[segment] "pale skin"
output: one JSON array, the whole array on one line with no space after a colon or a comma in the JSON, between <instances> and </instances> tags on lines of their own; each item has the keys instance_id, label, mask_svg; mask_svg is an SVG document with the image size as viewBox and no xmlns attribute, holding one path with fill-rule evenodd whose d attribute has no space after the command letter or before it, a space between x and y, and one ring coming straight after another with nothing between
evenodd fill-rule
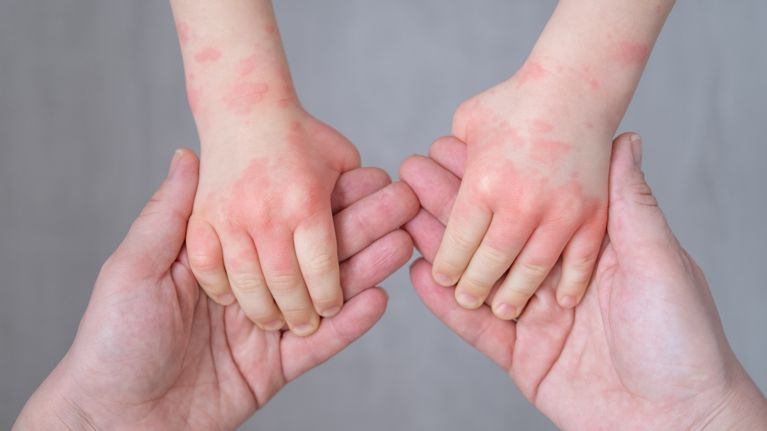
<instances>
[{"instance_id":1,"label":"pale skin","mask_svg":"<svg viewBox=\"0 0 767 431\"><path fill-rule=\"evenodd\" d=\"M563 430L681 429L692 430L751 430L767 428L767 401L742 367L729 346L703 273L674 237L641 171L641 143L636 134L626 134L616 139L610 166L609 217L606 239L597 258L595 273L583 301L575 309L560 308L555 297L565 271L561 264L556 266L530 300L517 322L501 320L492 314L493 295L477 310L466 310L456 300L453 291L433 282L431 265L459 190L461 178L468 172L467 162L471 149L453 137L436 141L431 150L431 158L413 157L404 163L400 175L415 191L424 208L406 227L424 257L411 267L411 277L416 291L426 306L452 330L495 362L511 377L527 399Z\"/></svg>"},{"instance_id":2,"label":"pale skin","mask_svg":"<svg viewBox=\"0 0 767 431\"><path fill-rule=\"evenodd\" d=\"M667 0L561 0L523 67L509 79L463 103L455 114L452 133L469 146L465 175L443 239L434 259L433 279L442 286L454 286L457 303L470 310L481 307L498 281L503 281L491 304L494 315L505 320L516 319L560 258L564 261L557 289L557 301L562 307L572 308L581 300L590 281L604 235L607 221L607 181L612 139L633 95L651 50L674 1Z\"/></svg>"},{"instance_id":3,"label":"pale skin","mask_svg":"<svg viewBox=\"0 0 767 431\"><path fill-rule=\"evenodd\" d=\"M192 271L207 294L221 305L238 302L248 317L264 330L277 331L287 325L295 334L306 336L317 330L321 317L332 317L342 309L343 297L340 281L339 260L346 258L338 248L331 208L331 193L340 175L360 166L359 155L353 145L336 131L315 119L302 108L295 93L270 0L227 0L209 1L171 0L184 62L189 100L201 140L201 167L200 182L187 235L187 243Z\"/></svg>"},{"instance_id":4,"label":"pale skin","mask_svg":"<svg viewBox=\"0 0 767 431\"><path fill-rule=\"evenodd\" d=\"M344 174L331 194L331 209L335 213L339 246L348 257L339 264L345 304L339 315L323 320L314 335L301 338L289 332L267 332L254 325L238 305L221 306L207 297L199 287L189 266L184 241L198 181L198 161L187 149L175 157L168 178L136 220L122 244L103 266L74 343L56 368L31 397L14 425L14 430L92 429L191 430L230 430L236 428L277 393L286 384L335 355L373 326L384 312L388 298L382 289L373 287L408 261L412 253L412 241L398 226L418 212L418 202L410 189L402 183L391 184L385 172L375 169L357 169Z\"/></svg>"}]
</instances>

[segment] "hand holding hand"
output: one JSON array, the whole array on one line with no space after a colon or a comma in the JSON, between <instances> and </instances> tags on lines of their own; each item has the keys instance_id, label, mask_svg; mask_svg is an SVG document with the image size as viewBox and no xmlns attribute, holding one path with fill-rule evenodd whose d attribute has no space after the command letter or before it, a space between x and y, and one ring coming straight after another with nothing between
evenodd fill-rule
<instances>
[{"instance_id":1,"label":"hand holding hand","mask_svg":"<svg viewBox=\"0 0 767 431\"><path fill-rule=\"evenodd\" d=\"M197 183L197 159L185 150L174 158L170 175L135 222L122 245L104 265L72 348L26 405L16 424L17 429L87 428L110 429L234 429L268 401L284 385L342 350L376 323L384 311L388 299L382 289L372 288L407 261L413 252L409 235L397 228L415 214L418 203L409 188L402 183L390 184L385 172L374 169L357 169L342 175L332 195L331 208L335 214L339 252L344 256L339 268L346 304L338 315L324 320L312 336L300 338L289 332L265 332L254 325L238 305L222 306L208 299L198 287L182 248Z\"/></svg>"},{"instance_id":2,"label":"hand holding hand","mask_svg":"<svg viewBox=\"0 0 767 431\"><path fill-rule=\"evenodd\" d=\"M672 234L640 169L641 148L636 135L624 135L616 140L611 166L608 238L599 256L593 281L581 304L576 309L563 309L556 303L556 291L565 270L557 266L533 296L517 323L497 319L486 305L473 312L459 307L451 291L432 281L430 264L421 259L410 270L416 291L428 308L454 331L505 370L528 399L562 429L756 429L767 426L767 402L739 364L727 342L703 274ZM459 186L467 156L467 146L454 139L441 139L432 147L431 158L413 157L404 164L400 176L414 188L424 209L407 227L426 260L433 260Z\"/></svg>"}]
</instances>

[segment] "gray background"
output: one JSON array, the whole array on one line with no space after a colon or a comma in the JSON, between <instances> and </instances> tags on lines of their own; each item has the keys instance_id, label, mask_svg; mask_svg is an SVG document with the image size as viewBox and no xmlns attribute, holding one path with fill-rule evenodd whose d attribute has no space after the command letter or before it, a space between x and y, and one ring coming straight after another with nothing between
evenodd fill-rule
<instances>
[{"instance_id":1,"label":"gray background","mask_svg":"<svg viewBox=\"0 0 767 431\"><path fill-rule=\"evenodd\" d=\"M8 428L26 399L67 350L98 270L163 176L173 150L180 145L197 148L196 133L185 100L180 58L167 2L100 0L2 0L0 6L0 309L0 428ZM676 233L706 271L734 350L763 391L767 388L767 291L764 280L767 207L766 97L767 93L767 1L681 0L670 18L622 128L642 131L646 141L646 172ZM359 146L366 163L380 165L395 175L399 162L410 153L426 151L432 139L448 132L452 111L465 98L509 76L521 64L553 8L554 1L278 0L277 9L299 93L309 110L342 131ZM529 406L501 371L450 333L425 309L413 293L404 270L384 283L391 295L389 311L372 332L336 358L285 389L243 428L292 430L307 429L549 429L551 424Z\"/></svg>"}]
</instances>

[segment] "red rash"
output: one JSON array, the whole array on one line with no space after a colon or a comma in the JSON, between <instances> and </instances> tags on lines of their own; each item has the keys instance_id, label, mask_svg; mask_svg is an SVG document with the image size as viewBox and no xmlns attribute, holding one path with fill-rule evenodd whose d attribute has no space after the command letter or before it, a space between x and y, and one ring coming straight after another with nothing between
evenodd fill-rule
<instances>
[{"instance_id":1,"label":"red rash","mask_svg":"<svg viewBox=\"0 0 767 431\"><path fill-rule=\"evenodd\" d=\"M589 81L589 86L594 90L598 89L599 88L599 84L598 80L594 79L593 79Z\"/></svg>"},{"instance_id":2,"label":"red rash","mask_svg":"<svg viewBox=\"0 0 767 431\"><path fill-rule=\"evenodd\" d=\"M647 60L650 53L650 48L647 44L628 42L630 41L624 41L618 45L615 55L616 60L625 65L643 65Z\"/></svg>"},{"instance_id":3,"label":"red rash","mask_svg":"<svg viewBox=\"0 0 767 431\"><path fill-rule=\"evenodd\" d=\"M533 81L537 81L542 79L548 74L547 70L542 67L539 63L535 62L528 62L517 72L516 76L517 84L517 88L521 88L529 82Z\"/></svg>"},{"instance_id":4,"label":"red rash","mask_svg":"<svg viewBox=\"0 0 767 431\"><path fill-rule=\"evenodd\" d=\"M531 131L535 133L548 133L554 130L553 125L541 119L534 119L531 124Z\"/></svg>"},{"instance_id":5,"label":"red rash","mask_svg":"<svg viewBox=\"0 0 767 431\"><path fill-rule=\"evenodd\" d=\"M561 141L537 137L532 139L533 148L531 152L531 158L537 161L545 163L552 163L556 161L571 150L571 145Z\"/></svg>"},{"instance_id":6,"label":"red rash","mask_svg":"<svg viewBox=\"0 0 767 431\"><path fill-rule=\"evenodd\" d=\"M245 76L249 75L255 71L259 63L258 59L256 54L253 55L243 60L239 64L239 70L240 76Z\"/></svg>"},{"instance_id":7,"label":"red rash","mask_svg":"<svg viewBox=\"0 0 767 431\"><path fill-rule=\"evenodd\" d=\"M216 62L223 54L217 49L212 47L208 47L198 52L195 56L195 62L201 63Z\"/></svg>"},{"instance_id":8,"label":"red rash","mask_svg":"<svg viewBox=\"0 0 767 431\"><path fill-rule=\"evenodd\" d=\"M224 97L223 101L230 111L238 115L246 115L250 114L255 106L262 101L268 92L269 88L266 84L262 83L244 82L240 82L230 89Z\"/></svg>"},{"instance_id":9,"label":"red rash","mask_svg":"<svg viewBox=\"0 0 767 431\"><path fill-rule=\"evenodd\" d=\"M176 23L177 31L180 43L182 47L187 45L190 40L190 30L188 24L180 21Z\"/></svg>"}]
</instances>

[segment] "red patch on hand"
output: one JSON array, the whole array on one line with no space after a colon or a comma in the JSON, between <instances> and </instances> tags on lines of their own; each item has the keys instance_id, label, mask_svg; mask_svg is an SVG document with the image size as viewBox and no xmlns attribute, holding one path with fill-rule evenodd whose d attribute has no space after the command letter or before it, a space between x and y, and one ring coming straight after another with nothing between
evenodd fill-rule
<instances>
[{"instance_id":1,"label":"red patch on hand","mask_svg":"<svg viewBox=\"0 0 767 431\"><path fill-rule=\"evenodd\" d=\"M532 81L537 81L542 79L546 77L548 71L544 68L537 62L532 61L524 64L522 68L519 70L515 76L517 82L516 87L520 88Z\"/></svg>"}]
</instances>

